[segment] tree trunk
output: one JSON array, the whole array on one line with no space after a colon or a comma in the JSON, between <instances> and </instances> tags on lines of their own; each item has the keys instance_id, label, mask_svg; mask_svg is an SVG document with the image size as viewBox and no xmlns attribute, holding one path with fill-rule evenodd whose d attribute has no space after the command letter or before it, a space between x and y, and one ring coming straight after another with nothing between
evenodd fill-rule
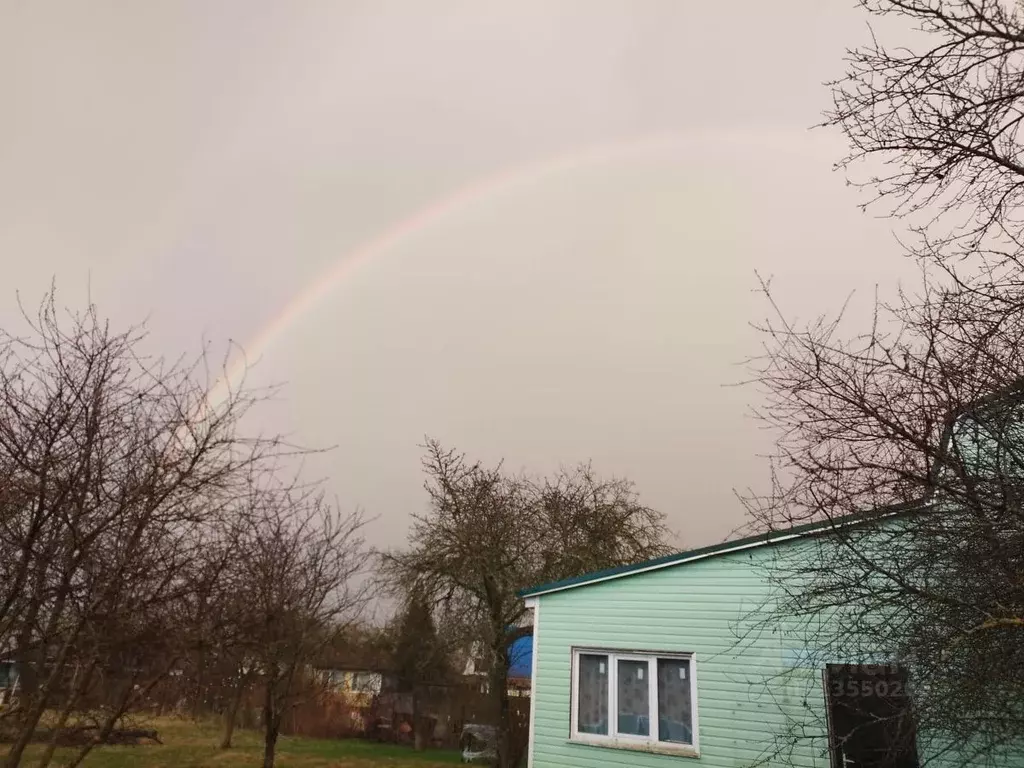
<instances>
[{"instance_id":1,"label":"tree trunk","mask_svg":"<svg viewBox=\"0 0 1024 768\"><path fill-rule=\"evenodd\" d=\"M274 768L276 744L278 736L278 726L276 723L268 724L265 736L263 768Z\"/></svg>"},{"instance_id":2,"label":"tree trunk","mask_svg":"<svg viewBox=\"0 0 1024 768\"><path fill-rule=\"evenodd\" d=\"M204 650L201 646L197 651L195 660L196 670L194 697L192 705L192 719L198 721L203 713L204 684L205 662L205 654Z\"/></svg>"},{"instance_id":3,"label":"tree trunk","mask_svg":"<svg viewBox=\"0 0 1024 768\"><path fill-rule=\"evenodd\" d=\"M4 761L5 768L19 768L25 748L30 743L36 727L46 710L66 665L72 642L84 622L80 622L64 645L54 661L50 670L45 684L39 687L37 678L35 685L36 693L33 700L26 697L27 708L24 714L24 720L19 724L20 730Z\"/></svg>"},{"instance_id":4,"label":"tree trunk","mask_svg":"<svg viewBox=\"0 0 1024 768\"><path fill-rule=\"evenodd\" d=\"M107 716L95 740L85 744L71 761L65 764L65 768L78 768L95 746L106 743L118 722L139 702L143 700L166 675L174 661L172 661L162 673L154 676L143 688L136 688L134 684L134 678L130 678L125 687L125 692L120 701Z\"/></svg>"},{"instance_id":5,"label":"tree trunk","mask_svg":"<svg viewBox=\"0 0 1024 768\"><path fill-rule=\"evenodd\" d=\"M103 724L100 728L95 740L83 746L71 761L66 764L66 768L77 768L81 764L91 751L95 745L106 744L118 721L124 714L128 707L123 705L109 714Z\"/></svg>"},{"instance_id":6,"label":"tree trunk","mask_svg":"<svg viewBox=\"0 0 1024 768\"><path fill-rule=\"evenodd\" d=\"M496 747L498 768L516 768L512 765L511 744L511 724L508 694L508 656L503 647L501 652L495 654L495 658L489 675L490 695L495 705L497 716L497 740Z\"/></svg>"},{"instance_id":7,"label":"tree trunk","mask_svg":"<svg viewBox=\"0 0 1024 768\"><path fill-rule=\"evenodd\" d=\"M275 758L276 743L278 736L278 728L276 724L272 724L268 726L265 737L264 751L263 768L274 768Z\"/></svg>"},{"instance_id":8,"label":"tree trunk","mask_svg":"<svg viewBox=\"0 0 1024 768\"><path fill-rule=\"evenodd\" d=\"M414 751L422 751L424 748L424 725L419 707L420 702L419 687L413 684L411 696L412 698L412 720Z\"/></svg>"},{"instance_id":9,"label":"tree trunk","mask_svg":"<svg viewBox=\"0 0 1024 768\"><path fill-rule=\"evenodd\" d=\"M18 676L19 693L24 701L32 701L38 692L39 684L37 660L35 651L31 648L32 642L31 637L27 631L19 632L14 658Z\"/></svg>"},{"instance_id":10,"label":"tree trunk","mask_svg":"<svg viewBox=\"0 0 1024 768\"><path fill-rule=\"evenodd\" d=\"M263 710L264 730L265 734L263 768L274 768L276 744L280 725L279 716L275 706L275 688L273 679L268 679L266 683Z\"/></svg>"},{"instance_id":11,"label":"tree trunk","mask_svg":"<svg viewBox=\"0 0 1024 768\"><path fill-rule=\"evenodd\" d=\"M71 688L65 704L61 711L53 729L53 734L37 764L37 768L47 768L57 747L57 743L60 732L66 725L72 711L90 683L95 666L91 662L83 673L80 667L76 669Z\"/></svg>"},{"instance_id":12,"label":"tree trunk","mask_svg":"<svg viewBox=\"0 0 1024 768\"><path fill-rule=\"evenodd\" d=\"M233 732L235 728L238 713L246 688L245 679L239 678L225 714L224 729L223 737L219 746L220 749L227 749L231 747Z\"/></svg>"}]
</instances>

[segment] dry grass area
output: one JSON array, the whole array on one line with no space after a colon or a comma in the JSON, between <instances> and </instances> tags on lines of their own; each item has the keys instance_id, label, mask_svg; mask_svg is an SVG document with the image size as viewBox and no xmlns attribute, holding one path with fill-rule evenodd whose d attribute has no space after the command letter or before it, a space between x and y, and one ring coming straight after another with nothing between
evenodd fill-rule
<instances>
[{"instance_id":1,"label":"dry grass area","mask_svg":"<svg viewBox=\"0 0 1024 768\"><path fill-rule=\"evenodd\" d=\"M199 723L170 717L146 721L145 727L157 728L164 745L120 746L105 746L94 749L84 762L85 768L237 768L262 765L262 741L259 732L239 730L234 735L234 747L228 750L217 749L220 733L217 722ZM440 768L460 762L458 752L436 750L417 753L406 747L378 744L355 740L325 740L282 736L278 743L276 764L282 768L375 768L385 766L393 768ZM33 766L41 747L33 746L26 753L21 765ZM52 765L60 766L73 750L58 750ZM7 751L0 747L0 755Z\"/></svg>"}]
</instances>

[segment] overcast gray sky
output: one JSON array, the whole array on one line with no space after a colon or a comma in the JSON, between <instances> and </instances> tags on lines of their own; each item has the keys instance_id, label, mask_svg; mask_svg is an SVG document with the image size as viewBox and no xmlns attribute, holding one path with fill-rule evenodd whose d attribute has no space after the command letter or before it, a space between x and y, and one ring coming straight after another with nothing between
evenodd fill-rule
<instances>
[{"instance_id":1,"label":"overcast gray sky","mask_svg":"<svg viewBox=\"0 0 1024 768\"><path fill-rule=\"evenodd\" d=\"M700 2L651 0L363 2L167 1L56 3L4 0L0 10L0 323L14 321L16 289L34 299L56 275L66 303L84 303L87 283L102 310L122 322L149 316L154 342L170 355L197 347L202 337L239 340L258 360L254 381L287 381L286 399L264 410L264 425L337 450L311 463L346 505L360 505L377 518L369 534L376 545L402 542L409 512L424 507L417 445L427 433L482 459L539 472L590 458L601 473L630 476L646 502L666 512L686 547L719 541L744 520L732 488L764 482L767 438L746 415L755 392L726 386L743 378L742 360L757 349L749 323L766 313L756 296L754 270L773 275L785 307L805 318L834 308L855 288L865 303L877 282L887 287L909 272L887 223L858 212L859 197L831 167L844 147L836 133L809 130L830 98L822 82L841 74L843 49L866 38L865 18L846 0Z\"/></svg>"}]
</instances>

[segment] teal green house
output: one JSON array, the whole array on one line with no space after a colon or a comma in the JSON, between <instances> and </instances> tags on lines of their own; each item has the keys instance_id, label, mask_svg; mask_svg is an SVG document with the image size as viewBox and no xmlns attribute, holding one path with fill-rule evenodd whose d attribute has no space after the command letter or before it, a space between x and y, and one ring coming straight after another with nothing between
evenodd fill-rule
<instances>
[{"instance_id":1,"label":"teal green house","mask_svg":"<svg viewBox=\"0 0 1024 768\"><path fill-rule=\"evenodd\" d=\"M909 716L887 717L885 726L867 722L872 707L909 713L904 671L882 659L829 659L827 650L811 648L798 630L783 631L764 621L775 588L770 574L787 558L813 556L815 547L828 546L830 526L805 525L529 589L522 593L534 615L533 687L528 765L532 768L667 767L691 765L725 768L760 765L826 768L916 768L931 762ZM849 695L860 696L860 710L851 709ZM1005 764L1024 765L1024 760L1012 759Z\"/></svg>"}]
</instances>

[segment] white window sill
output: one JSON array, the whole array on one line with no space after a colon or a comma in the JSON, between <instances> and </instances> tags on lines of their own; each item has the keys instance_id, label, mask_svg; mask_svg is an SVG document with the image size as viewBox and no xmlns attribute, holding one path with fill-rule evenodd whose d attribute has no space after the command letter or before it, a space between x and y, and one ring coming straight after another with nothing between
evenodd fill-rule
<instances>
[{"instance_id":1,"label":"white window sill","mask_svg":"<svg viewBox=\"0 0 1024 768\"><path fill-rule=\"evenodd\" d=\"M593 747L623 750L681 757L700 758L700 752L694 745L676 744L668 742L655 742L607 737L592 736L588 737L577 736L569 739L568 743Z\"/></svg>"}]
</instances>

